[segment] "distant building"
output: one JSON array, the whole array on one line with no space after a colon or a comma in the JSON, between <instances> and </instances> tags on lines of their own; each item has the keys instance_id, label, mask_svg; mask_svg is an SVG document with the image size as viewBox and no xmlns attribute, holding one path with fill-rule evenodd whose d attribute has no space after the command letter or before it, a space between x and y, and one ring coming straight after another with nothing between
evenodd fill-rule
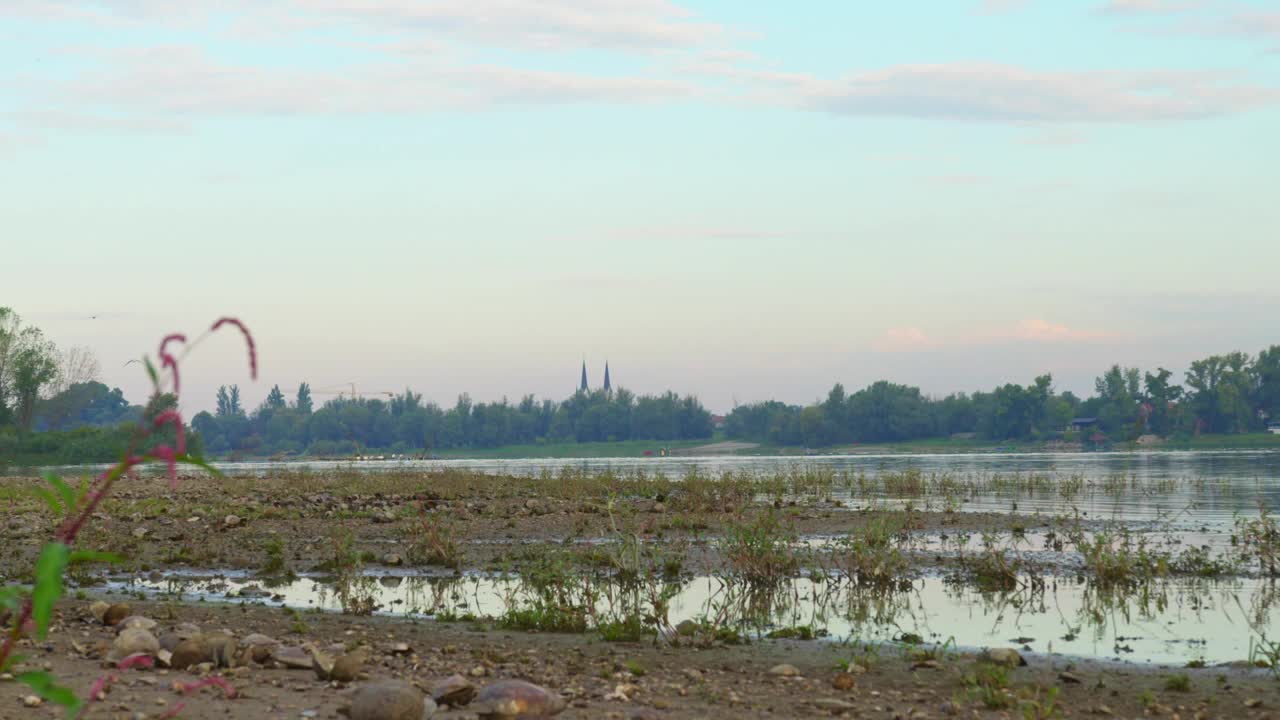
<instances>
[{"instance_id":1,"label":"distant building","mask_svg":"<svg viewBox=\"0 0 1280 720\"><path fill-rule=\"evenodd\" d=\"M607 361L606 361L604 373L603 389L606 393L611 392L612 389L611 384L609 366Z\"/></svg>"},{"instance_id":2,"label":"distant building","mask_svg":"<svg viewBox=\"0 0 1280 720\"><path fill-rule=\"evenodd\" d=\"M1280 422L1273 422L1267 426L1267 431L1272 434L1280 435Z\"/></svg>"},{"instance_id":3,"label":"distant building","mask_svg":"<svg viewBox=\"0 0 1280 720\"><path fill-rule=\"evenodd\" d=\"M711 417L713 428L719 430L725 427L727 420L726 416L713 414Z\"/></svg>"},{"instance_id":4,"label":"distant building","mask_svg":"<svg viewBox=\"0 0 1280 720\"><path fill-rule=\"evenodd\" d=\"M1081 417L1079 418L1073 418L1070 423L1068 430L1083 430L1097 425L1097 417Z\"/></svg>"},{"instance_id":5,"label":"distant building","mask_svg":"<svg viewBox=\"0 0 1280 720\"><path fill-rule=\"evenodd\" d=\"M581 378L579 389L582 392L586 392L589 390L586 366L584 360L582 365Z\"/></svg>"},{"instance_id":6,"label":"distant building","mask_svg":"<svg viewBox=\"0 0 1280 720\"><path fill-rule=\"evenodd\" d=\"M584 360L582 366L579 386L578 390L585 393L590 392L586 365ZM607 393L612 392L612 386L610 370L608 363L606 362L604 371L603 384L603 390Z\"/></svg>"}]
</instances>

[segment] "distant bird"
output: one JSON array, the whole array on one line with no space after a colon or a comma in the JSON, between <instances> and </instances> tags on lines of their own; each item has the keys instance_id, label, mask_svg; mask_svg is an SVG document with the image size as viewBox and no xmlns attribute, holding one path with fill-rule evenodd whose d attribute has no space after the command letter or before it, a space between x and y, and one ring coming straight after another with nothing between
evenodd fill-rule
<instances>
[{"instance_id":1,"label":"distant bird","mask_svg":"<svg viewBox=\"0 0 1280 720\"><path fill-rule=\"evenodd\" d=\"M133 359L128 361L124 364L124 368L131 364L136 363L140 363L140 360L136 359Z\"/></svg>"}]
</instances>

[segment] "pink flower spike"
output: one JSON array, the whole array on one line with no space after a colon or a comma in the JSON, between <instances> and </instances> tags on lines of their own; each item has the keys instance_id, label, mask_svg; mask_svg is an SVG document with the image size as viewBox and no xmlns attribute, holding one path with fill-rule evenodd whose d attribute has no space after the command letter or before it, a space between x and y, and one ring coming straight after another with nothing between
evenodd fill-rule
<instances>
[{"instance_id":1,"label":"pink flower spike","mask_svg":"<svg viewBox=\"0 0 1280 720\"><path fill-rule=\"evenodd\" d=\"M192 683L181 685L177 688L179 693L184 694L210 686L216 686L223 690L224 696L229 699L235 698L238 694L235 688L229 684L226 680L218 676L211 676Z\"/></svg>"},{"instance_id":2,"label":"pink flower spike","mask_svg":"<svg viewBox=\"0 0 1280 720\"><path fill-rule=\"evenodd\" d=\"M167 423L171 423L175 427L176 434L177 454L182 455L186 454L185 435L185 427L180 413L175 410L166 410L158 415L153 422L156 428L161 427Z\"/></svg>"},{"instance_id":3,"label":"pink flower spike","mask_svg":"<svg viewBox=\"0 0 1280 720\"><path fill-rule=\"evenodd\" d=\"M247 328L239 319L230 317L222 317L212 326L211 331L216 331L225 324L233 325L238 328L244 337L248 346L249 358L251 373L251 378L256 380L257 374L257 368L256 347L252 336Z\"/></svg>"},{"instance_id":4,"label":"pink flower spike","mask_svg":"<svg viewBox=\"0 0 1280 720\"><path fill-rule=\"evenodd\" d=\"M144 653L138 653L128 656L121 660L117 664L117 668L121 670L126 670L135 667L149 668L154 667L154 660L151 655Z\"/></svg>"},{"instance_id":5,"label":"pink flower spike","mask_svg":"<svg viewBox=\"0 0 1280 720\"><path fill-rule=\"evenodd\" d=\"M150 455L167 463L171 489L176 489L177 485L176 464L176 454L173 448L166 444L162 444L157 446L150 451Z\"/></svg>"},{"instance_id":6,"label":"pink flower spike","mask_svg":"<svg viewBox=\"0 0 1280 720\"><path fill-rule=\"evenodd\" d=\"M166 720L177 717L181 711L185 708L185 703L179 703L158 717L159 720Z\"/></svg>"},{"instance_id":7,"label":"pink flower spike","mask_svg":"<svg viewBox=\"0 0 1280 720\"><path fill-rule=\"evenodd\" d=\"M179 333L174 333L164 337L160 343L158 355L159 356L162 369L168 368L172 373L174 381L174 393L180 392L180 378L178 364L174 357L166 351L166 346L171 342L177 342L186 343L186 335Z\"/></svg>"}]
</instances>

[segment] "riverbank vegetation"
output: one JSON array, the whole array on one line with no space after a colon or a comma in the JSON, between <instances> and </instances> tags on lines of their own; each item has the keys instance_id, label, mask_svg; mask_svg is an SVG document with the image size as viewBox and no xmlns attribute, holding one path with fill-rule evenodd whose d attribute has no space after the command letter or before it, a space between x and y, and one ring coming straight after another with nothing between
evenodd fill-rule
<instances>
[{"instance_id":1,"label":"riverbank vegetation","mask_svg":"<svg viewBox=\"0 0 1280 720\"><path fill-rule=\"evenodd\" d=\"M850 394L837 383L824 400L805 406L773 401L737 406L723 418L714 417L696 397L673 394L639 395L625 389L580 391L561 401L527 395L518 401L476 402L463 393L450 408L428 401L410 389L386 399L344 395L317 405L306 381L288 396L277 385L257 408L245 408L236 385L219 389L213 411L192 417L193 442L210 456L250 458L374 454L499 457L620 456L693 449L715 438L758 444L735 452L780 453L848 450L867 445L905 451L953 451L1002 449L1101 449L1161 446L1182 449L1275 447L1280 438L1265 431L1280 415L1280 345L1253 356L1238 351L1193 362L1180 386L1164 367L1151 372L1113 366L1096 379L1094 395L1084 399L1055 389L1048 373L1025 385L1007 384L989 391L930 397L916 387L880 381ZM9 308L0 308L0 464L23 465L104 462L115 460L142 409L99 381L97 362L87 348L59 349Z\"/></svg>"}]
</instances>

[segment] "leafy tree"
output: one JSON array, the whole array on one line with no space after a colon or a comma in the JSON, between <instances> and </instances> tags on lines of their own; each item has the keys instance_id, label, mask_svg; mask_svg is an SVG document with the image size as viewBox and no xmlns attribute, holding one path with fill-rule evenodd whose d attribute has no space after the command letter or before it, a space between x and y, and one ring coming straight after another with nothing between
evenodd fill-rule
<instances>
[{"instance_id":1,"label":"leafy tree","mask_svg":"<svg viewBox=\"0 0 1280 720\"><path fill-rule=\"evenodd\" d=\"M1245 432L1257 423L1257 417L1248 403L1253 394L1250 357L1243 352L1233 352L1225 355L1215 355L1192 363L1186 374L1186 383L1189 394L1189 402L1199 423L1198 429L1218 433Z\"/></svg>"},{"instance_id":2,"label":"leafy tree","mask_svg":"<svg viewBox=\"0 0 1280 720\"><path fill-rule=\"evenodd\" d=\"M309 383L301 382L297 391L294 406L298 411L304 414L309 414L313 412L313 404Z\"/></svg>"},{"instance_id":3,"label":"leafy tree","mask_svg":"<svg viewBox=\"0 0 1280 720\"><path fill-rule=\"evenodd\" d=\"M265 407L276 410L285 408L287 405L285 398L278 385L273 385L265 401Z\"/></svg>"},{"instance_id":4,"label":"leafy tree","mask_svg":"<svg viewBox=\"0 0 1280 720\"><path fill-rule=\"evenodd\" d=\"M1280 345L1273 345L1259 353L1252 366L1252 382L1254 389L1253 406L1271 421L1280 421Z\"/></svg>"},{"instance_id":5,"label":"leafy tree","mask_svg":"<svg viewBox=\"0 0 1280 720\"><path fill-rule=\"evenodd\" d=\"M52 343L43 340L42 334L37 330L26 338L22 345L13 356L13 378L12 382L16 404L15 415L19 429L29 431L33 422L36 404L42 390L56 378L58 369L56 350Z\"/></svg>"}]
</instances>

